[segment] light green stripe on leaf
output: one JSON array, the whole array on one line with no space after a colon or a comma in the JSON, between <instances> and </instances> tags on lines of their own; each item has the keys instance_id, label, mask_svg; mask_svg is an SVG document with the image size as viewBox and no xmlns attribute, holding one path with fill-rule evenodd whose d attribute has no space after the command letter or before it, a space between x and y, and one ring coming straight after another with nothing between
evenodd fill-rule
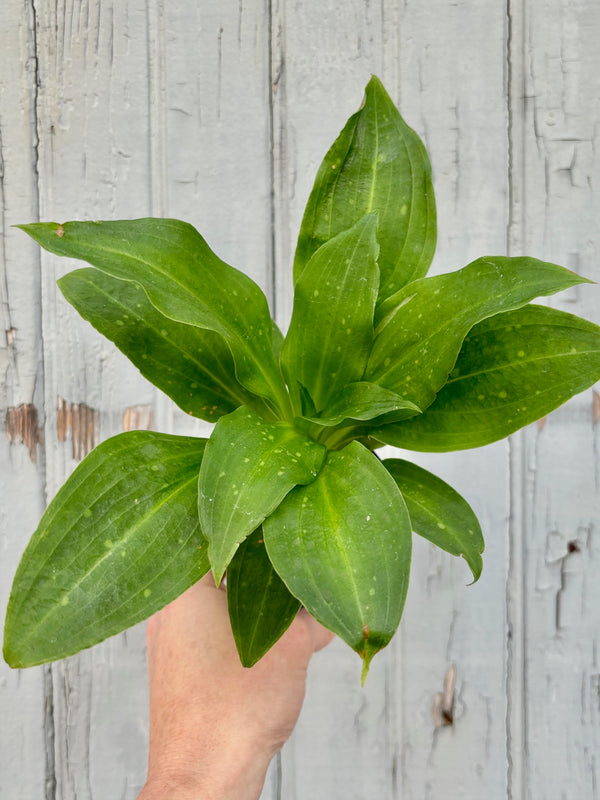
<instances>
[{"instance_id":1,"label":"light green stripe on leaf","mask_svg":"<svg viewBox=\"0 0 600 800\"><path fill-rule=\"evenodd\" d=\"M216 332L224 338L233 353L238 381L252 392L268 399L284 414L290 413L289 400L273 350L273 325L264 294L251 279L216 256L199 233L190 225L179 220L147 218L136 220L93 222L39 223L19 226L43 247L55 254L84 260L115 278L139 283L156 309L173 320Z\"/></svg>"},{"instance_id":2,"label":"light green stripe on leaf","mask_svg":"<svg viewBox=\"0 0 600 800\"><path fill-rule=\"evenodd\" d=\"M285 632L294 619L300 607L300 603L290 592L274 570L265 548L262 529L260 527L241 543L227 569L227 599L232 630L241 662L246 667L252 667Z\"/></svg>"},{"instance_id":3,"label":"light green stripe on leaf","mask_svg":"<svg viewBox=\"0 0 600 800\"><path fill-rule=\"evenodd\" d=\"M437 393L446 382L458 356L463 340L471 328L485 318L523 306L535 297L552 294L587 280L560 266L530 258L485 257L477 260L457 272L417 280L382 305L374 343L364 378L390 389L424 410L432 403Z\"/></svg>"},{"instance_id":4,"label":"light green stripe on leaf","mask_svg":"<svg viewBox=\"0 0 600 800\"><path fill-rule=\"evenodd\" d=\"M592 323L561 311L539 306L527 306L522 309L495 316L474 327L465 340L453 371L432 405L420 417L375 429L372 433L377 439L406 449L426 451L448 451L482 446L497 441L549 413L574 395L593 385L600 377L600 328Z\"/></svg>"},{"instance_id":5,"label":"light green stripe on leaf","mask_svg":"<svg viewBox=\"0 0 600 800\"><path fill-rule=\"evenodd\" d=\"M213 331L174 321L160 313L149 301L145 292L139 284L117 279L96 269L86 268L70 272L57 282L65 297L78 312L123 352L148 380L164 392L188 414L213 422L243 404L259 406L264 414L269 412L260 399L249 392L237 381L231 352L224 339Z\"/></svg>"},{"instance_id":6,"label":"light green stripe on leaf","mask_svg":"<svg viewBox=\"0 0 600 800\"><path fill-rule=\"evenodd\" d=\"M408 418L420 413L418 408L412 403L403 399L395 393L378 385L364 381L360 381L346 385L320 415L312 417L304 417L309 421L325 426L334 426L346 420L353 420L360 421L371 420L382 415L394 414L394 418Z\"/></svg>"},{"instance_id":7,"label":"light green stripe on leaf","mask_svg":"<svg viewBox=\"0 0 600 800\"><path fill-rule=\"evenodd\" d=\"M378 217L379 266L381 274L379 300L384 299L411 281L426 274L433 256L436 240L436 215L430 163L426 150L416 133L406 125L378 78L373 75L366 88L364 102L359 111L352 115L320 166L303 216L294 263L294 281L298 280L313 254L326 242L351 227L366 213L376 212Z\"/></svg>"},{"instance_id":8,"label":"light green stripe on leaf","mask_svg":"<svg viewBox=\"0 0 600 800\"><path fill-rule=\"evenodd\" d=\"M325 455L325 448L310 439L285 422L268 423L245 407L241 407L218 421L207 445L199 477L199 513L202 530L209 542L209 557L216 580L220 580L239 544L262 523L294 486L311 482L317 475Z\"/></svg>"},{"instance_id":9,"label":"light green stripe on leaf","mask_svg":"<svg viewBox=\"0 0 600 800\"><path fill-rule=\"evenodd\" d=\"M172 436L146 431L123 433L102 443L84 459L51 502L25 552L15 576L5 624L4 655L10 666L24 667L62 658L92 645L141 621L181 594L208 571L207 544L200 531L197 514L197 478L206 442L202 439Z\"/></svg>"},{"instance_id":10,"label":"light green stripe on leaf","mask_svg":"<svg viewBox=\"0 0 600 800\"><path fill-rule=\"evenodd\" d=\"M484 541L479 522L474 512L464 498L443 480L424 469L410 462L399 459L386 459L382 463L395 480L407 505L413 531L432 542L450 554L457 556L463 556L471 569L475 582L479 578L482 568L481 554L484 549Z\"/></svg>"},{"instance_id":11,"label":"light green stripe on leaf","mask_svg":"<svg viewBox=\"0 0 600 800\"><path fill-rule=\"evenodd\" d=\"M360 380L365 369L373 338L373 318L379 282L379 271L377 265L376 215L371 214L364 217L351 228L328 241L313 255L296 284L292 317L282 351L282 363L289 386L298 381L308 393L317 411L321 411L346 384Z\"/></svg>"},{"instance_id":12,"label":"light green stripe on leaf","mask_svg":"<svg viewBox=\"0 0 600 800\"><path fill-rule=\"evenodd\" d=\"M364 660L366 670L373 655L388 644L400 621L407 590L411 553L410 521L404 500L393 479L375 455L356 441L341 450L330 452L316 480L310 484L293 489L263 525L265 542L270 559L282 580L315 618L346 641Z\"/></svg>"}]
</instances>

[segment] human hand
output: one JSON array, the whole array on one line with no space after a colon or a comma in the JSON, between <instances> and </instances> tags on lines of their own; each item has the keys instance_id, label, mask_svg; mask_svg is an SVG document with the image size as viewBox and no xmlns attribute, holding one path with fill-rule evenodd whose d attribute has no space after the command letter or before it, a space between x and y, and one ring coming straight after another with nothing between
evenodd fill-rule
<instances>
[{"instance_id":1,"label":"human hand","mask_svg":"<svg viewBox=\"0 0 600 800\"><path fill-rule=\"evenodd\" d=\"M148 780L138 800L153 800L168 797L172 800L254 800L259 797L270 760L291 734L302 706L308 664L313 653L326 645L334 637L303 609L283 636L263 658L250 669L241 666L229 623L226 592L215 587L212 575L208 575L148 621L147 632L150 697L150 739Z\"/></svg>"}]
</instances>

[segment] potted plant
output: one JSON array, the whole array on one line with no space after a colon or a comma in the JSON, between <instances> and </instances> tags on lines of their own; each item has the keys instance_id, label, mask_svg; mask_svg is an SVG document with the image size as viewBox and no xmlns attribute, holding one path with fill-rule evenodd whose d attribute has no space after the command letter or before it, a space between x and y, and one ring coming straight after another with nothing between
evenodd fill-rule
<instances>
[{"instance_id":1,"label":"potted plant","mask_svg":"<svg viewBox=\"0 0 600 800\"><path fill-rule=\"evenodd\" d=\"M211 569L218 583L226 573L230 621L243 665L253 665L284 632L301 605L351 646L363 659L363 682L372 657L390 641L400 621L408 585L413 531L467 561L475 580L480 576L484 543L478 520L467 502L445 482L408 460L379 458L376 451L385 443L416 451L444 451L481 446L499 440L549 412L600 378L600 329L589 322L530 301L587 281L566 268L527 257L485 256L454 272L426 278L436 243L436 217L430 163L420 138L405 124L377 77L370 79L361 109L350 118L321 164L303 217L294 262L294 306L285 338L271 318L265 296L249 277L220 260L191 225L170 219L97 222L39 223L20 226L49 252L87 261L91 266L69 273L58 282L64 295L79 313L120 348L143 374L190 415L216 423L209 440L144 431L124 432L100 444L74 471L48 507L23 556L14 581L6 618L4 657L13 668L66 657L140 621L167 604Z\"/></svg>"}]
</instances>

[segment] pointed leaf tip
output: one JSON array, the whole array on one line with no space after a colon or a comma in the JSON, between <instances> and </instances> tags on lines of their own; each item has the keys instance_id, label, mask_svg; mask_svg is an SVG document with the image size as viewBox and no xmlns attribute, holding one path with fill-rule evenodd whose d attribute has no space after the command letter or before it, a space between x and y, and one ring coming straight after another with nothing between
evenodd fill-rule
<instances>
[{"instance_id":1,"label":"pointed leaf tip","mask_svg":"<svg viewBox=\"0 0 600 800\"><path fill-rule=\"evenodd\" d=\"M364 688L369 671L371 662L374 654L374 652L367 656L366 651L361 656L363 660L363 665L361 675L361 687Z\"/></svg>"},{"instance_id":2,"label":"pointed leaf tip","mask_svg":"<svg viewBox=\"0 0 600 800\"><path fill-rule=\"evenodd\" d=\"M491 317L521 308L537 297L549 295L583 282L582 278L561 266L531 258L494 256L477 259L458 271L421 279L400 291L379 307L373 346L363 379L384 386L413 402L425 411L446 382L457 360L465 337L474 326Z\"/></svg>"},{"instance_id":3,"label":"pointed leaf tip","mask_svg":"<svg viewBox=\"0 0 600 800\"><path fill-rule=\"evenodd\" d=\"M21 226L36 242L53 254L87 261L90 265L115 278L136 283L143 287L149 301L160 313L174 321L215 332L226 341L235 363L237 380L251 393L267 398L283 413L289 410L289 399L272 346L273 324L264 292L248 276L222 261L210 248L198 231L188 223L172 219L145 218L134 220L101 221L93 222L37 223Z\"/></svg>"},{"instance_id":4,"label":"pointed leaf tip","mask_svg":"<svg viewBox=\"0 0 600 800\"><path fill-rule=\"evenodd\" d=\"M385 637L375 634L371 634L366 624L363 625L364 637L361 644L356 649L363 662L361 676L361 687L364 687L370 668L371 663L375 655L389 643L389 637Z\"/></svg>"},{"instance_id":5,"label":"pointed leaf tip","mask_svg":"<svg viewBox=\"0 0 600 800\"><path fill-rule=\"evenodd\" d=\"M365 90L367 92L371 90L378 90L387 93L382 82L378 76L374 74L371 74L371 77L366 85Z\"/></svg>"},{"instance_id":6,"label":"pointed leaf tip","mask_svg":"<svg viewBox=\"0 0 600 800\"><path fill-rule=\"evenodd\" d=\"M299 601L293 597L275 571L269 559L265 548L262 528L259 527L240 545L227 569L227 601L232 630L241 663L246 667L252 667L272 646L282 636L294 619L300 607Z\"/></svg>"},{"instance_id":7,"label":"pointed leaf tip","mask_svg":"<svg viewBox=\"0 0 600 800\"><path fill-rule=\"evenodd\" d=\"M462 556L473 573L473 583L479 579L483 564L484 539L478 519L470 505L458 492L440 478L417 465L401 459L385 459L383 464L396 482L407 505L413 530L416 534L425 538L454 556Z\"/></svg>"},{"instance_id":8,"label":"pointed leaf tip","mask_svg":"<svg viewBox=\"0 0 600 800\"><path fill-rule=\"evenodd\" d=\"M410 519L398 487L379 459L358 442L354 441L342 449L329 452L317 479L307 486L295 487L263 525L265 543L269 557L278 574L313 617L339 636L354 650L369 661L376 652L388 644L399 624L408 586L411 549Z\"/></svg>"},{"instance_id":9,"label":"pointed leaf tip","mask_svg":"<svg viewBox=\"0 0 600 800\"><path fill-rule=\"evenodd\" d=\"M421 417L386 426L386 430L378 429L374 434L378 440L406 449L442 452L483 446L499 440L548 414L574 395L590 387L600 376L600 328L592 323L561 311L530 304L518 310L498 314L476 325L464 340L452 373L432 404Z\"/></svg>"},{"instance_id":10,"label":"pointed leaf tip","mask_svg":"<svg viewBox=\"0 0 600 800\"><path fill-rule=\"evenodd\" d=\"M377 76L373 75L366 86L361 106L348 120L344 128L326 155L319 169L304 214L294 260L294 278L296 282L312 255L326 242L352 226L366 213L373 211L378 213L377 239L381 248L378 263L381 274L379 297L380 302L409 282L426 274L434 253L436 238L436 215L430 163L425 148L416 133L406 124Z\"/></svg>"}]
</instances>

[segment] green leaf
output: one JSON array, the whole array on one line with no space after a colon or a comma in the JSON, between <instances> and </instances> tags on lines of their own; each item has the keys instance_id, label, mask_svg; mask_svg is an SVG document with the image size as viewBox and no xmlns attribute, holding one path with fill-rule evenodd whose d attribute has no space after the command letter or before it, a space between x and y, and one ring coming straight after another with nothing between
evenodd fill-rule
<instances>
[{"instance_id":1,"label":"green leaf","mask_svg":"<svg viewBox=\"0 0 600 800\"><path fill-rule=\"evenodd\" d=\"M528 306L520 310L497 315L474 327L466 338L449 381L439 393L435 401L420 418L373 430L372 435L385 442L407 449L426 451L448 451L482 446L503 438L552 411L571 397L589 387L600 378L600 328L587 321L561 311L539 306Z\"/></svg>"},{"instance_id":2,"label":"green leaf","mask_svg":"<svg viewBox=\"0 0 600 800\"><path fill-rule=\"evenodd\" d=\"M358 442L353 442L344 449L330 452L316 480L311 485L295 487L263 525L264 537L270 560L286 585L316 619L338 635L360 654L364 662L363 678L373 655L388 644L400 621L408 585L411 551L411 526L406 506L394 480L376 457Z\"/></svg>"},{"instance_id":3,"label":"green leaf","mask_svg":"<svg viewBox=\"0 0 600 800\"><path fill-rule=\"evenodd\" d=\"M69 273L59 280L58 284L64 296L79 313L123 352L148 380L164 392L188 414L213 422L243 404L256 407L265 415L269 412L260 399L249 392L237 381L231 352L222 337L212 331L173 321L156 310L139 284L116 279L96 269L84 268Z\"/></svg>"},{"instance_id":4,"label":"green leaf","mask_svg":"<svg viewBox=\"0 0 600 800\"><path fill-rule=\"evenodd\" d=\"M241 543L227 569L227 594L229 614L234 638L241 662L246 667L252 667L285 632L294 619L300 607L300 602L290 593L273 568L265 549L262 528L259 528Z\"/></svg>"},{"instance_id":5,"label":"green leaf","mask_svg":"<svg viewBox=\"0 0 600 800\"><path fill-rule=\"evenodd\" d=\"M58 255L86 260L93 266L114 277L139 283L156 309L173 320L214 331L223 337L231 349L239 382L252 392L268 399L285 415L289 412L289 399L272 347L273 326L264 294L252 280L217 257L197 231L189 224L177 220L148 218L127 221L44 223L19 226L44 248Z\"/></svg>"},{"instance_id":6,"label":"green leaf","mask_svg":"<svg viewBox=\"0 0 600 800\"><path fill-rule=\"evenodd\" d=\"M367 215L349 230L340 234L323 245L313 256L296 284L292 318L282 351L282 365L290 386L296 380L308 391L318 412L347 384L361 379L364 371L373 339L373 318L379 278L377 264L376 215Z\"/></svg>"},{"instance_id":7,"label":"green leaf","mask_svg":"<svg viewBox=\"0 0 600 800\"><path fill-rule=\"evenodd\" d=\"M436 213L429 158L420 138L405 123L379 80L374 75L367 86L364 103L359 111L351 117L322 162L307 204L300 231L294 264L294 280L298 280L312 255L326 242L353 225L365 214L375 211L378 216L379 267L381 272L380 299L385 298L409 282L426 274L434 253L436 241Z\"/></svg>"},{"instance_id":8,"label":"green leaf","mask_svg":"<svg viewBox=\"0 0 600 800\"><path fill-rule=\"evenodd\" d=\"M443 480L411 462L398 459L387 459L382 462L396 482L406 503L414 532L430 541L452 555L463 556L471 569L475 582L480 577L482 566L482 555L484 548L484 541L479 522L474 512L464 498Z\"/></svg>"},{"instance_id":9,"label":"green leaf","mask_svg":"<svg viewBox=\"0 0 600 800\"><path fill-rule=\"evenodd\" d=\"M277 360L279 360L284 339L283 335L276 323L272 320L272 345L274 354Z\"/></svg>"},{"instance_id":10,"label":"green leaf","mask_svg":"<svg viewBox=\"0 0 600 800\"><path fill-rule=\"evenodd\" d=\"M4 658L13 667L30 666L68 656L123 630L153 614L196 582L209 568L206 542L201 535L197 513L197 476L207 440L173 436L145 431L123 433L102 443L83 460L50 503L25 552L14 579L5 625Z\"/></svg>"},{"instance_id":11,"label":"green leaf","mask_svg":"<svg viewBox=\"0 0 600 800\"><path fill-rule=\"evenodd\" d=\"M324 426L334 426L346 420L355 420L360 421L371 420L385 414L394 414L394 419L405 419L421 412L418 407L409 401L405 400L395 393L376 384L362 381L349 384L343 388L320 415L312 417L305 417L308 421L317 423Z\"/></svg>"},{"instance_id":12,"label":"green leaf","mask_svg":"<svg viewBox=\"0 0 600 800\"><path fill-rule=\"evenodd\" d=\"M530 258L487 257L479 259L458 271L415 281L381 306L382 315L365 375L365 380L378 383L411 401L424 410L431 404L436 394L446 382L455 362L466 334L477 323L488 317L523 306L535 297L554 293L587 280L562 267Z\"/></svg>"},{"instance_id":13,"label":"green leaf","mask_svg":"<svg viewBox=\"0 0 600 800\"><path fill-rule=\"evenodd\" d=\"M209 557L215 579L219 581L240 543L262 523L294 486L308 483L314 480L325 457L325 448L310 439L286 422L268 423L245 407L241 407L218 421L208 442L199 477L199 513L202 530L209 542Z\"/></svg>"}]
</instances>

